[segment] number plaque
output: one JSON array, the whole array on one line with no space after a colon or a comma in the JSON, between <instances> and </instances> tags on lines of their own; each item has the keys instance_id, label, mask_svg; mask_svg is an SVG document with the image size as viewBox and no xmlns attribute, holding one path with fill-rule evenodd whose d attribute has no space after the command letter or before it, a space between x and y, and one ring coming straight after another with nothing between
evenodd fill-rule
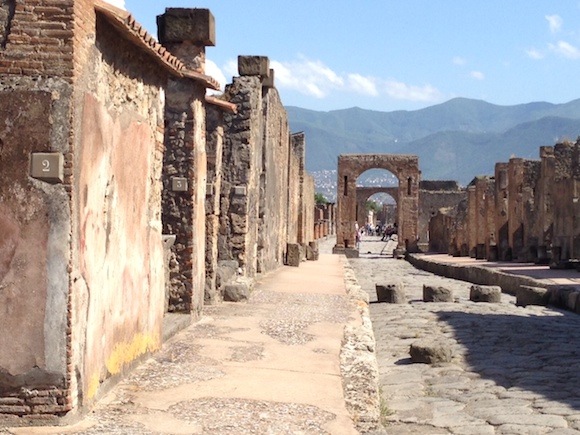
<instances>
[{"instance_id":1,"label":"number plaque","mask_svg":"<svg viewBox=\"0 0 580 435\"><path fill-rule=\"evenodd\" d=\"M62 183L64 178L63 173L64 159L62 153L33 153L31 157L31 177L50 183Z\"/></svg>"},{"instance_id":2,"label":"number plaque","mask_svg":"<svg viewBox=\"0 0 580 435\"><path fill-rule=\"evenodd\" d=\"M184 177L173 177L171 181L172 181L172 183L171 190L177 192L183 192L188 191L188 180Z\"/></svg>"}]
</instances>

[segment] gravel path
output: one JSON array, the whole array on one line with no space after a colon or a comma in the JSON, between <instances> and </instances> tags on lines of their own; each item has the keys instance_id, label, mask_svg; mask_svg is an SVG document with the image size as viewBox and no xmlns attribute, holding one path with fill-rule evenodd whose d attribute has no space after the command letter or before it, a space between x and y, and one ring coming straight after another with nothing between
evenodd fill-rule
<instances>
[{"instance_id":1,"label":"gravel path","mask_svg":"<svg viewBox=\"0 0 580 435\"><path fill-rule=\"evenodd\" d=\"M415 269L406 261L393 259L384 254L392 248L377 238L365 237L360 248L361 258L349 260L361 287L369 294L371 316L376 342L383 402L383 416L386 424L384 434L580 434L580 315L544 307L516 307L514 297L504 294L499 304L469 302L470 284L441 277ZM409 346L419 339L444 341L454 350L452 362L436 365L410 363ZM398 282L404 283L409 303L400 305L377 303L375 284ZM426 303L422 301L423 284L444 286L453 290L456 303Z\"/></svg>"}]
</instances>

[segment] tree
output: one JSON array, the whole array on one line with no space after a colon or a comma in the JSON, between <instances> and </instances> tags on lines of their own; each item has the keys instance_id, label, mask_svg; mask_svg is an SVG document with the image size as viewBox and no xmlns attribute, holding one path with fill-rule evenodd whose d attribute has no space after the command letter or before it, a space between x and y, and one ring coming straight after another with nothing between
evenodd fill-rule
<instances>
[{"instance_id":1,"label":"tree","mask_svg":"<svg viewBox=\"0 0 580 435\"><path fill-rule=\"evenodd\" d=\"M367 201L365 207L367 211L368 211L372 210L375 214L382 210L382 206L374 201Z\"/></svg>"},{"instance_id":2,"label":"tree","mask_svg":"<svg viewBox=\"0 0 580 435\"><path fill-rule=\"evenodd\" d=\"M325 205L329 202L327 200L322 193L315 193L314 197L316 206L317 205Z\"/></svg>"}]
</instances>

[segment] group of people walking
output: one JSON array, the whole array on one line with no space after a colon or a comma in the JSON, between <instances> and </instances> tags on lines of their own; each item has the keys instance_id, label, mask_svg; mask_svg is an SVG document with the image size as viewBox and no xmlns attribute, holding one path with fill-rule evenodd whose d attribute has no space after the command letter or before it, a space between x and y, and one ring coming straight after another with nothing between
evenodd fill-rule
<instances>
[{"instance_id":1,"label":"group of people walking","mask_svg":"<svg viewBox=\"0 0 580 435\"><path fill-rule=\"evenodd\" d=\"M362 235L373 236L381 236L381 241L388 241L392 239L398 232L397 223L391 224L386 224L382 225L378 222L376 226L374 226L368 222L363 228L359 228L358 222L355 222L355 240L357 250L360 246L360 243Z\"/></svg>"}]
</instances>

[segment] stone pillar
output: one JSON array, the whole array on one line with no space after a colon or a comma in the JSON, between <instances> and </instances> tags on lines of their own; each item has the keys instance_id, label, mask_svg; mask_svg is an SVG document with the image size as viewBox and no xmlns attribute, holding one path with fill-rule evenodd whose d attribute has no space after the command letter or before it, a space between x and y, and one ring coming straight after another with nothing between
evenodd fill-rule
<instances>
[{"instance_id":1,"label":"stone pillar","mask_svg":"<svg viewBox=\"0 0 580 435\"><path fill-rule=\"evenodd\" d=\"M575 153L577 153L577 145L568 142L556 144L554 148L554 176L552 186L552 193L551 197L553 206L553 235L552 239L553 263L554 267L564 266L569 259L573 258L574 252L573 248L575 235L574 229L577 225L574 221L578 219L574 214L578 200L578 193L574 191L577 186L574 178L579 169L573 167Z\"/></svg>"},{"instance_id":2,"label":"stone pillar","mask_svg":"<svg viewBox=\"0 0 580 435\"><path fill-rule=\"evenodd\" d=\"M179 273L172 277L173 286L170 301L170 311L189 312L196 316L200 314L203 305L205 284L205 200L207 177L205 115L205 87L187 78L171 78L167 85L165 114L166 120L164 167L163 176L163 219L164 233L177 235L174 250L179 267ZM215 36L214 19L210 11L206 9L167 8L165 14L157 17L160 42L190 69L203 73L205 69L205 46L214 46Z\"/></svg>"},{"instance_id":3,"label":"stone pillar","mask_svg":"<svg viewBox=\"0 0 580 435\"><path fill-rule=\"evenodd\" d=\"M513 260L521 258L524 245L524 214L523 199L524 159L520 158L510 158L508 165L508 225L509 231L508 236Z\"/></svg>"},{"instance_id":4,"label":"stone pillar","mask_svg":"<svg viewBox=\"0 0 580 435\"><path fill-rule=\"evenodd\" d=\"M508 163L496 163L495 168L495 228L497 252L497 258L502 261L511 260L511 252L509 242L509 218L508 197L509 193L508 188Z\"/></svg>"},{"instance_id":5,"label":"stone pillar","mask_svg":"<svg viewBox=\"0 0 580 435\"><path fill-rule=\"evenodd\" d=\"M474 179L467 189L468 195L468 201L467 226L467 243L468 255L473 258L476 256L477 236L477 205L475 183Z\"/></svg>"},{"instance_id":6,"label":"stone pillar","mask_svg":"<svg viewBox=\"0 0 580 435\"><path fill-rule=\"evenodd\" d=\"M539 242L537 262L541 263L549 263L549 257L548 252L552 245L554 216L553 213L553 187L556 163L554 153L554 147L550 146L545 146L540 148L540 152L541 166L540 171L541 173L536 194L536 199L538 203L539 219L537 231L537 235Z\"/></svg>"},{"instance_id":7,"label":"stone pillar","mask_svg":"<svg viewBox=\"0 0 580 435\"><path fill-rule=\"evenodd\" d=\"M238 77L234 77L233 82L225 87L225 98L238 107L237 113L224 115L225 137L223 163L224 167L221 192L221 204L219 246L219 261L236 260L245 277L254 277L258 270L258 256L261 189L263 189L261 178L262 174L264 139L264 125L262 80L269 74L269 61L267 57L257 56L238 56Z\"/></svg>"}]
</instances>

